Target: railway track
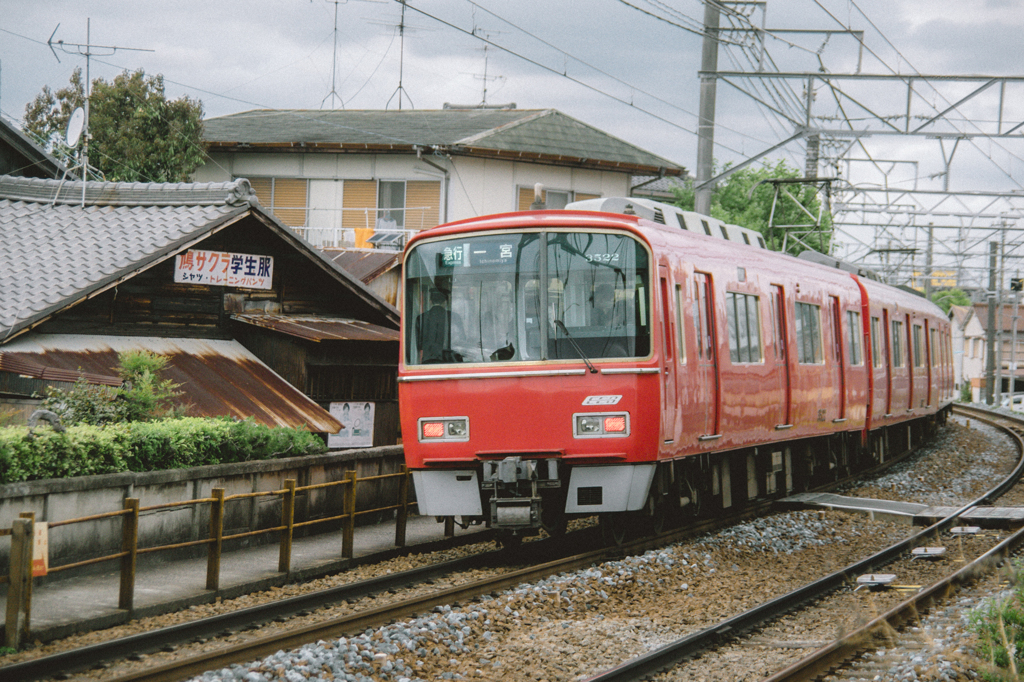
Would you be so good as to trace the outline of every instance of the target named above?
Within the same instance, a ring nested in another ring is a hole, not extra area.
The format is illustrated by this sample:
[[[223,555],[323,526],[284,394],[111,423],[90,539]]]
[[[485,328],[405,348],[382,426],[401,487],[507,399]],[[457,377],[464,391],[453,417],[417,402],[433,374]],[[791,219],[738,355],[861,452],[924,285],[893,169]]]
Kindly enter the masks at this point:
[[[281,649],[287,649],[308,642],[356,633],[448,604],[466,602],[515,585],[634,553],[639,553],[766,513],[771,503],[758,503],[729,518],[704,521],[657,537],[639,540],[620,547],[587,551],[576,555],[553,558],[551,546],[544,543],[528,543],[523,547],[540,552],[531,557],[537,565],[442,590],[433,590],[427,595],[298,627],[282,626],[282,632],[257,637],[247,632],[246,640],[197,655],[189,656],[118,677],[104,677],[120,682],[137,681],[177,680],[234,663],[249,661]],[[483,558],[473,557],[274,603],[92,646],[0,668],[0,678],[13,682],[65,675],[140,653],[172,650],[191,642],[255,629],[260,625],[337,602],[354,600],[364,596],[392,592],[457,572],[494,566],[494,560],[508,561],[508,554],[493,553]],[[709,642],[717,641],[751,625],[741,618],[720,623],[707,636]],[[795,605],[811,598],[810,592],[786,596]],[[561,542],[557,547],[563,554],[571,548],[572,543]],[[780,605],[774,604],[766,612],[778,611]]]
[[[956,412],[1002,429],[1012,437],[1021,458],[1014,470],[995,487],[938,522],[905,540],[803,587],[701,631],[694,633],[590,678],[587,682],[630,682],[647,679],[688,659],[711,651],[737,636],[792,612],[811,602],[825,597],[857,576],[874,572],[955,525],[959,517],[972,507],[994,501],[1014,486],[1024,472],[1024,422],[979,409],[957,406]],[[879,636],[897,632],[933,606],[950,597],[959,586],[970,582],[1000,564],[1024,543],[1024,529],[1020,529],[949,576],[929,585],[899,604],[843,637],[818,648],[794,664],[768,677],[766,682],[792,682],[818,679],[824,674],[832,672],[877,643]]]

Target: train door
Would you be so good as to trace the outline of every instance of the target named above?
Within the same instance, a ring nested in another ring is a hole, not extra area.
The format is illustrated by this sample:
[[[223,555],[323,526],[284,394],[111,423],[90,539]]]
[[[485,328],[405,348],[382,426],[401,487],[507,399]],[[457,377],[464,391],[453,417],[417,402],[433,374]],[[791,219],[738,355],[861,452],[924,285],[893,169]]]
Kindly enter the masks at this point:
[[[708,439],[719,435],[719,386],[713,293],[709,274],[694,272],[694,320],[696,328],[698,344],[697,363],[697,391],[698,399],[703,408],[703,432],[702,439]]]
[[[905,320],[903,336],[906,347],[903,360],[906,364],[907,368],[907,402],[905,408],[908,411],[913,410],[916,392],[915,387],[917,376],[915,365],[917,361],[916,354],[912,341],[912,323],[910,314],[905,314]]]
[[[673,332],[673,300],[670,294],[671,290],[668,267],[664,265],[659,265],[661,319],[662,369],[663,384],[662,389],[662,438],[664,443],[672,443],[675,439],[675,428],[677,411],[676,396],[676,377],[675,342]],[[676,333],[682,333],[681,329]]]
[[[930,321],[924,320],[924,340],[926,344],[925,354],[926,352],[927,396],[926,405],[932,405],[934,398],[934,384],[936,380],[937,372],[933,354],[937,350],[935,341],[936,339],[936,331],[931,326]]]
[[[781,285],[772,285],[771,300],[771,310],[774,356],[776,363],[781,369],[776,375],[783,398],[777,428],[788,428],[792,426],[791,405],[791,384],[788,333],[785,311],[786,311],[784,290]]]
[[[885,416],[892,416],[893,385],[893,359],[890,340],[891,328],[889,320],[889,310],[883,310],[883,331],[885,367],[886,400],[885,409]]]
[[[834,370],[834,385],[838,392],[838,413],[833,421],[838,423],[846,420],[846,367],[844,362],[842,324],[842,313],[839,298],[835,296],[830,296],[830,304],[832,323]]]

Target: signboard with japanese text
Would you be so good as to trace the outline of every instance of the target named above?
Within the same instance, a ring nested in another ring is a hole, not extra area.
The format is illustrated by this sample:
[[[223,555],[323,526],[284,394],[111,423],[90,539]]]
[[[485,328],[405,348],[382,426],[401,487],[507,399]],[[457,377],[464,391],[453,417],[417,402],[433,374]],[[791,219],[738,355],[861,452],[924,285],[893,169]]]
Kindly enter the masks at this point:
[[[176,257],[174,279],[175,283],[184,283],[227,286],[268,290],[272,288],[273,270],[273,256],[267,256],[199,250],[190,250]]]
[[[48,572],[48,522],[34,522],[34,535],[32,561],[32,573],[33,577],[45,576]]]
[[[328,435],[328,449],[334,449],[360,447],[373,447],[373,431],[375,404],[371,402],[331,402],[329,409],[330,413],[342,423],[342,429],[337,433]]]

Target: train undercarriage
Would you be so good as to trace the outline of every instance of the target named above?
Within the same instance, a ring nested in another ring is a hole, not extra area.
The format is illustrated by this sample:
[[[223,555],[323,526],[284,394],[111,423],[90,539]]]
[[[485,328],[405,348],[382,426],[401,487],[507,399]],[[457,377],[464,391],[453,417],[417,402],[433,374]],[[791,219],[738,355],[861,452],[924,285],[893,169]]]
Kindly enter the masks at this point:
[[[485,524],[499,532],[502,543],[510,546],[542,529],[554,537],[565,533],[569,518],[598,514],[604,539],[610,544],[621,544],[631,536],[656,533],[686,521],[741,507],[752,501],[774,499],[817,488],[870,469],[908,453],[933,436],[950,412],[948,407],[933,415],[872,431],[865,443],[860,432],[850,432],[716,453],[705,453],[657,463],[606,467],[570,467],[557,458],[526,458],[514,456],[483,462],[479,473],[480,515],[459,516],[460,525]]]

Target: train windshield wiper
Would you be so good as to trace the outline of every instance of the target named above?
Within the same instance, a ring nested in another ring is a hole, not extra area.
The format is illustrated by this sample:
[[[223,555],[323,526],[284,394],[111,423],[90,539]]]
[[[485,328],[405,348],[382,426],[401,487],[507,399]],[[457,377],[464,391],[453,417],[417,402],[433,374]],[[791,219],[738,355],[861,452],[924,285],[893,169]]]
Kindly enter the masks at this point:
[[[582,349],[571,335],[562,320],[555,320],[555,324],[562,332],[566,337],[569,342],[581,358],[591,373],[597,373],[598,371],[594,365],[590,361]]]

